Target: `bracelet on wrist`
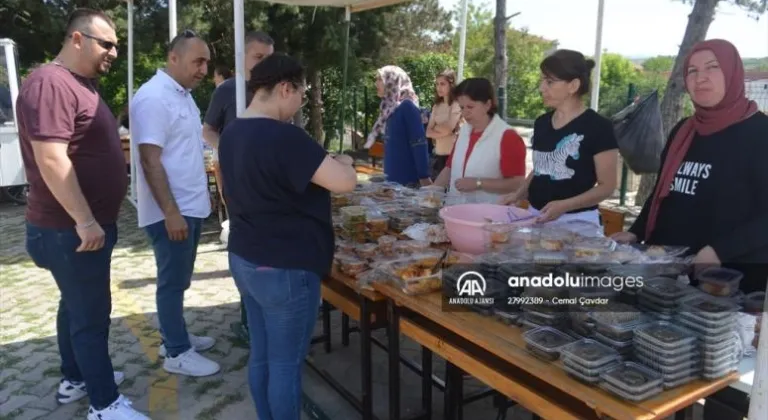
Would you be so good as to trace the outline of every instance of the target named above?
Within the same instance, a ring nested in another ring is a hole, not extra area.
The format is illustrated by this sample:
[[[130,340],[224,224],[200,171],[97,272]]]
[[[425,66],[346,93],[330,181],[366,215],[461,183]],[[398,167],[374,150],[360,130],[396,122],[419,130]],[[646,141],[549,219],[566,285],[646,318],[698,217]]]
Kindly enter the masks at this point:
[[[76,227],[78,229],[83,229],[88,228],[92,226],[96,223],[96,219],[95,218],[86,223],[81,224],[77,224]]]

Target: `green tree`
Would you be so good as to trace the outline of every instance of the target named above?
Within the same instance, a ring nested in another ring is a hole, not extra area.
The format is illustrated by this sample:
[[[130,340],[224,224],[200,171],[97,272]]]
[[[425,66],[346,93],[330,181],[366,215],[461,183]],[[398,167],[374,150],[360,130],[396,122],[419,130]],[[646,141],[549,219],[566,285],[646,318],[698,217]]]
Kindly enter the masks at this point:
[[[539,81],[539,65],[546,53],[554,47],[553,42],[520,30],[509,28],[506,33],[507,38],[508,75],[507,86],[507,117],[527,118],[534,118],[545,111],[539,94],[537,90]],[[465,59],[465,77],[483,77],[494,81],[494,69],[493,18],[490,11],[474,5],[469,5],[467,20],[467,35]],[[458,48],[457,35],[453,45]]]
[[[645,71],[652,72],[668,72],[672,71],[675,59],[675,56],[656,56],[658,57],[653,57],[646,60],[642,63],[642,66]]]

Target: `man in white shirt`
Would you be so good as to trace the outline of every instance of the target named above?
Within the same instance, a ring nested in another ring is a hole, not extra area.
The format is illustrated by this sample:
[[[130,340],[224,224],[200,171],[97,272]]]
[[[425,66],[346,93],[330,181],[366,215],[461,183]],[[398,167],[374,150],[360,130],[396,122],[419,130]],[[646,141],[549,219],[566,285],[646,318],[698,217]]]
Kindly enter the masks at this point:
[[[166,69],[162,69],[138,90],[130,105],[130,114],[132,139],[138,146],[138,226],[145,229],[152,243],[156,261],[158,279],[156,297],[158,316],[163,343],[158,354],[165,358],[164,369],[168,372],[192,376],[209,376],[221,370],[218,364],[202,356],[197,352],[209,349],[216,343],[212,338],[195,336],[188,333],[183,315],[184,292],[190,285],[203,221],[211,212],[204,161],[200,111],[190,93],[207,75],[210,52],[207,44],[194,33],[187,30],[174,38],[169,47]]]

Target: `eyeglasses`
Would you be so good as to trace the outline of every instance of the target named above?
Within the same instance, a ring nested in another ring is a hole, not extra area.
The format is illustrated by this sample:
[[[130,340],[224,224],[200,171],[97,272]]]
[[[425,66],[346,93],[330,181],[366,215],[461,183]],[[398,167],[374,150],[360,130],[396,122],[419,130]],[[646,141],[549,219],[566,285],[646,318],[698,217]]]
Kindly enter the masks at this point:
[[[78,32],[83,36],[96,42],[100,46],[110,52],[113,48],[117,51],[117,43],[100,38],[84,32]]]

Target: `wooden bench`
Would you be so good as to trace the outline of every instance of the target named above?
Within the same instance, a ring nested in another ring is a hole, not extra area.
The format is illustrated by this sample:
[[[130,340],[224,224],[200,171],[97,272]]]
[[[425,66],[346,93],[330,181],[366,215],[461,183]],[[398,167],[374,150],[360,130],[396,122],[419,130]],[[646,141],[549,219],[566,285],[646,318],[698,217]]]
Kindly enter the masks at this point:
[[[371,160],[372,165],[375,169],[377,159],[383,160],[384,156],[384,146],[382,142],[377,142],[368,150],[368,154]]]

